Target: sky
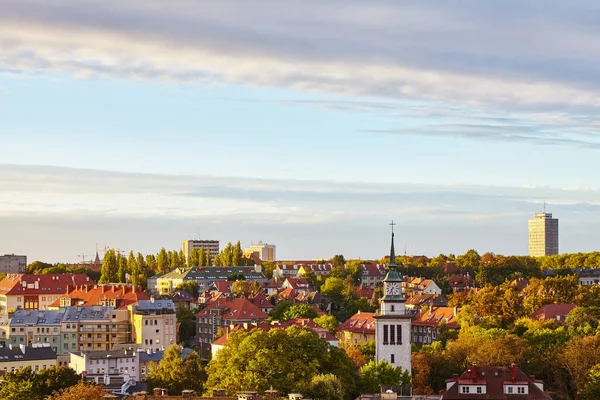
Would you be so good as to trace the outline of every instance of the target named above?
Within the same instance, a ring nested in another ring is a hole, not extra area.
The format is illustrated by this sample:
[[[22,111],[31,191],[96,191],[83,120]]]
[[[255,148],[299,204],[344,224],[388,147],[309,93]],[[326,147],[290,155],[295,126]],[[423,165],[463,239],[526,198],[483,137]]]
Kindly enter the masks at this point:
[[[76,1],[0,0],[0,253],[28,254],[28,261],[75,262],[105,247],[147,253],[181,248],[181,240],[199,238],[276,244],[278,259],[311,259],[343,254],[348,258],[378,259],[389,252],[389,222],[394,219],[397,252],[416,255],[461,254],[469,249],[500,254],[527,254],[527,220],[545,208],[560,220],[560,252],[597,251],[600,226],[600,41],[599,2],[590,1],[417,2],[409,1],[238,1],[200,2],[185,0]]]

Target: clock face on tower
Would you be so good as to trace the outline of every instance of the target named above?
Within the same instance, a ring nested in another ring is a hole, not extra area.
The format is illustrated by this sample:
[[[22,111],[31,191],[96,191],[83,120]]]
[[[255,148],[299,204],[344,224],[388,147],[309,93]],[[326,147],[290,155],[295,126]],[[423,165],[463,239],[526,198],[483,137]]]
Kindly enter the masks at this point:
[[[386,286],[386,294],[389,295],[400,295],[401,292],[399,283],[387,283]]]

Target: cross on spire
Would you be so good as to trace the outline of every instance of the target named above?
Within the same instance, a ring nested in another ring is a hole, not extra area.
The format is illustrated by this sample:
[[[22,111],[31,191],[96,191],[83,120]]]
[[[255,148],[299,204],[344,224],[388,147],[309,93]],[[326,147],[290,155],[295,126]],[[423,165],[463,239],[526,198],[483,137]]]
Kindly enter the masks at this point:
[[[394,226],[398,224],[394,223],[393,219],[389,225],[391,226],[392,236],[394,233]]]
[[[395,261],[395,257],[394,238],[394,234],[393,229],[396,224],[392,220],[390,224],[392,231],[391,245],[390,254],[390,262],[388,267],[391,269],[395,269],[397,266]]]

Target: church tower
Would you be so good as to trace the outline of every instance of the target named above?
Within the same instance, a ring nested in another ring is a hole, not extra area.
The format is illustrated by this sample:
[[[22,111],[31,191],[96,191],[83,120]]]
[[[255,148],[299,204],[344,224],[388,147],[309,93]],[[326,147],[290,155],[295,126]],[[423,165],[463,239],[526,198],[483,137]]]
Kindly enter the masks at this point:
[[[390,256],[390,260],[387,274],[383,282],[383,291],[384,295],[380,302],[380,308],[378,312],[374,317],[376,320],[375,341],[376,339],[376,361],[378,362],[383,359],[395,367],[399,366],[411,373],[411,316],[406,314],[405,307],[406,300],[402,294],[402,277],[398,270],[395,260],[394,237],[393,227],[395,225],[392,220],[392,234]]]

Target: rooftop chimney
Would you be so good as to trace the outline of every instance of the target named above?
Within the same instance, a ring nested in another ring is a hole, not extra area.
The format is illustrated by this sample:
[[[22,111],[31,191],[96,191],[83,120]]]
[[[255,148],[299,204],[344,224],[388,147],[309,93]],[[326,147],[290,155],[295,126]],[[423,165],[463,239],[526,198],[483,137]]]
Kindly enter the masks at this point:
[[[471,372],[471,376],[474,381],[478,380],[477,379],[477,375],[476,364],[474,361],[472,364]]]
[[[452,379],[457,380],[459,376],[457,375],[459,374],[453,374]]]
[[[516,381],[516,365],[517,364],[513,363],[511,365],[511,377],[513,381]]]
[[[126,293],[126,285],[123,285],[122,290],[122,294],[125,295]]]
[[[66,285],[66,294],[68,295],[70,292],[70,285]]]
[[[112,285],[111,287],[113,294],[115,291],[115,289],[116,285]]]

